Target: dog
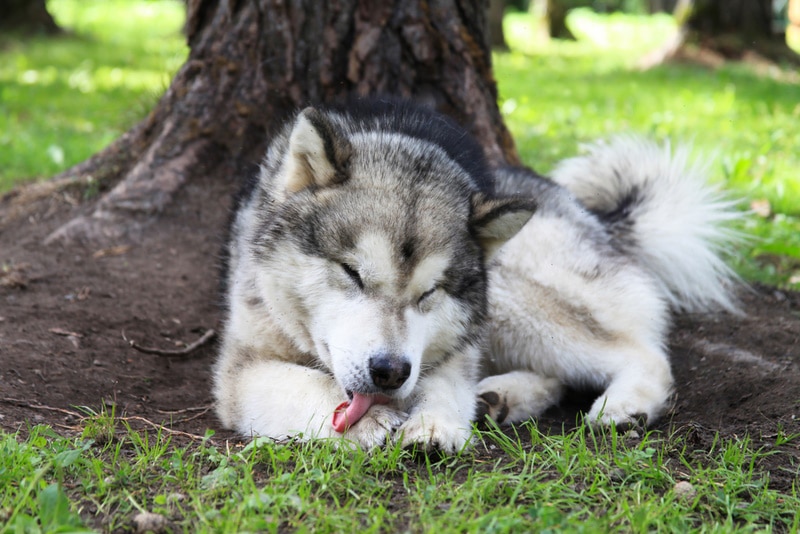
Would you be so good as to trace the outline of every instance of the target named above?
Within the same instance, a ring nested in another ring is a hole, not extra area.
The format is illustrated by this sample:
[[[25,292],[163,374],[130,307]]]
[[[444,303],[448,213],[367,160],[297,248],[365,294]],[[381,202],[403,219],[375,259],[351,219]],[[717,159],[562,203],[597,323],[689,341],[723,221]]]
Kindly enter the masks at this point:
[[[407,102],[363,100],[337,107],[306,107],[273,138],[257,175],[245,186],[236,204],[227,247],[224,281],[227,312],[219,356],[213,371],[216,412],[223,425],[245,435],[300,439],[342,437],[366,449],[393,443],[452,453],[470,444],[474,420],[489,416],[498,423],[512,423],[535,417],[559,401],[566,386],[597,388],[601,393],[587,416],[600,424],[627,424],[659,417],[672,391],[672,377],[665,347],[670,310],[736,310],[730,289],[736,278],[719,257],[730,238],[723,224],[737,214],[704,180],[702,170],[689,164],[685,153],[632,137],[590,146],[586,154],[560,163],[549,180],[524,167],[489,168],[476,141],[451,119]]]

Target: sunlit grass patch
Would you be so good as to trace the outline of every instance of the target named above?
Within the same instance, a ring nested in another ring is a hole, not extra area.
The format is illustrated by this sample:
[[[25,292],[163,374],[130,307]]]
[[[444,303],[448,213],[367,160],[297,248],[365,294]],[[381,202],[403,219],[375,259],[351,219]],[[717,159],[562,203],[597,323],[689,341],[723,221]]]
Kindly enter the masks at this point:
[[[536,42],[533,21],[527,14],[508,14],[505,27],[512,52],[495,56],[496,76],[500,85],[501,108],[525,162],[541,172],[548,172],[557,160],[575,154],[580,143],[620,132],[639,132],[661,140],[694,142],[699,157],[714,158],[712,177],[748,206],[754,201],[769,203],[770,215],[741,223],[755,238],[735,258],[737,269],[747,277],[800,289],[797,252],[800,241],[800,133],[799,86],[759,76],[747,68],[733,64],[714,71],[690,65],[666,65],[641,73],[633,67],[642,54],[657,47],[675,28],[670,16],[599,15],[587,10],[574,10],[568,18],[577,42]],[[19,180],[50,176],[95,154],[146,115],[155,104],[186,57],[187,49],[180,31],[185,17],[183,3],[175,0],[52,0],[47,4],[59,22],[73,33],[65,38],[21,40],[5,36],[0,41],[0,192]]]
[[[662,13],[646,16],[616,12],[608,14],[599,14],[587,8],[578,8],[569,13],[569,22],[571,31],[579,41],[588,44],[593,47],[616,52],[631,51],[633,59],[644,51],[658,47],[676,31],[676,24],[672,16]]]
[[[148,113],[185,59],[188,51],[181,30],[185,15],[183,3],[173,0],[49,0],[48,6],[59,24],[70,32],[58,38],[38,37],[24,40],[9,36],[0,38],[0,192],[21,179],[49,176],[84,160],[110,143]]]
[[[571,31],[576,36],[576,41],[536,40],[538,22],[527,13],[507,13],[504,22],[504,33],[509,46],[516,51],[537,55],[553,51],[560,56],[593,56],[602,63],[606,56],[627,57],[633,62],[644,52],[657,47],[675,31],[676,26],[673,17],[661,13],[651,16],[642,16],[623,13],[599,14],[587,8],[579,8],[571,11],[568,18],[568,23]]]
[[[747,277],[799,289],[800,201],[800,128],[794,127],[800,119],[800,86],[758,76],[749,69],[734,64],[715,71],[687,64],[667,64],[644,72],[634,69],[635,61],[669,35],[672,27],[669,18],[626,15],[603,16],[579,9],[570,15],[569,23],[579,41],[538,43],[531,37],[532,22],[527,14],[511,14],[505,18],[512,52],[495,55],[495,69],[500,91],[501,109],[525,163],[546,174],[559,159],[576,154],[581,143],[619,133],[637,132],[662,141],[691,142],[698,157],[712,160],[711,178],[727,190],[732,198],[741,199],[743,211],[754,201],[767,201],[770,211],[769,217],[749,220],[741,224],[754,237],[734,258],[738,270]]]

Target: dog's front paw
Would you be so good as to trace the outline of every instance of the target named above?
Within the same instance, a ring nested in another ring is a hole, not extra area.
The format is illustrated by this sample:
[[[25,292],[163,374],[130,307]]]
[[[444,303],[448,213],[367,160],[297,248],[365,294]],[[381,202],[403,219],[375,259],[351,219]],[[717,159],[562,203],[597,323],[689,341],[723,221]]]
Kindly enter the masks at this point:
[[[408,418],[408,414],[388,406],[376,404],[372,406],[361,419],[344,433],[344,438],[358,443],[363,449],[367,450],[384,445],[394,434],[397,430]]]
[[[416,447],[426,452],[435,451],[452,454],[464,448],[470,441],[472,432],[470,422],[429,412],[420,412],[411,415],[407,421],[400,428],[398,432],[403,447]]]
[[[643,429],[645,425],[654,421],[662,414],[669,404],[671,395],[671,379],[669,375],[660,377],[654,373],[650,380],[619,379],[612,383],[606,391],[595,400],[588,414],[588,418],[591,423],[609,426],[613,423],[618,430]]]
[[[613,424],[618,431],[639,430],[644,429],[648,421],[648,416],[645,410],[638,404],[630,399],[625,399],[606,397],[600,397],[595,401],[588,414],[588,418],[591,423],[597,425],[610,426]]]

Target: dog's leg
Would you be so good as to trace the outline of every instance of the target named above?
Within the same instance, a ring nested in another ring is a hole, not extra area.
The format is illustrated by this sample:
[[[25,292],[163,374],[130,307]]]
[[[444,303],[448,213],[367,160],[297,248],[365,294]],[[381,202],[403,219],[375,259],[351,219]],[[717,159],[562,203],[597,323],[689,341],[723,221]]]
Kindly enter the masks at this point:
[[[406,414],[389,406],[373,405],[361,419],[343,434],[336,433],[332,425],[332,416],[335,408],[347,398],[331,375],[320,370],[281,361],[258,361],[243,367],[226,382],[218,379],[216,394],[219,402],[218,412],[225,425],[232,427],[241,433],[267,436],[278,439],[300,435],[304,438],[342,436],[353,441],[366,449],[382,445],[392,433],[405,420]]]
[[[478,356],[477,348],[472,347],[465,350],[465,354],[452,357],[421,377],[418,388],[419,392],[413,396],[409,418],[400,428],[397,434],[401,437],[403,446],[419,446],[426,450],[437,450],[447,453],[453,453],[463,448],[470,440],[472,432],[472,426],[476,405],[474,375],[474,369]]]
[[[531,371],[514,371],[503,374],[490,376],[480,381],[478,385],[478,423],[487,415],[499,424],[505,423],[510,424],[520,422],[538,416],[548,408],[558,403],[563,393],[563,385],[557,378],[546,378]]]
[[[638,347],[631,356],[620,355],[618,369],[611,377],[606,389],[593,404],[588,415],[590,421],[602,424],[614,423],[619,426],[639,425],[656,419],[661,415],[672,392],[673,379],[667,356],[660,350]]]

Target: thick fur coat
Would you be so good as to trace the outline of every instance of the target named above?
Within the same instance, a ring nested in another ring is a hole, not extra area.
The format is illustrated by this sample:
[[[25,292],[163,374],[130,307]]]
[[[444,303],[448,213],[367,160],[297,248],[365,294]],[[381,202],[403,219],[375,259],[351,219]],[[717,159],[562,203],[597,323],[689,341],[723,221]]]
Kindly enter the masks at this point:
[[[665,344],[671,309],[735,309],[727,290],[733,277],[717,254],[728,238],[720,225],[734,215],[705,182],[702,171],[688,164],[685,153],[633,138],[592,145],[586,155],[562,162],[549,181],[524,168],[488,169],[477,144],[457,124],[437,114],[405,104],[374,101],[337,109],[309,108],[298,114],[272,142],[258,175],[240,199],[231,229],[226,277],[227,318],[220,355],[214,373],[217,412],[223,424],[242,433],[274,437],[341,437],[368,448],[390,441],[453,452],[469,442],[475,417],[487,415],[499,422],[517,422],[537,415],[559,400],[565,386],[590,387],[602,392],[588,415],[595,422],[631,423],[660,416],[671,392],[672,380]]]

